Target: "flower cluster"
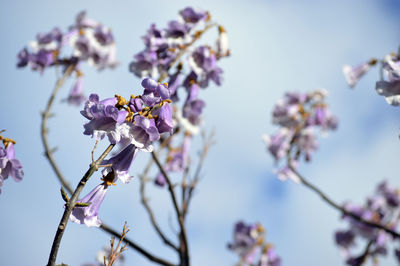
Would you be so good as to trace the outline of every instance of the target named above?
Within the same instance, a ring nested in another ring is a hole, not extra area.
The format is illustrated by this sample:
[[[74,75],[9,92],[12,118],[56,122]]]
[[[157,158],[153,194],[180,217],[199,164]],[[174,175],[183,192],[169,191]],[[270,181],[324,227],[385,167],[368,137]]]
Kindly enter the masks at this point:
[[[229,55],[228,42],[226,31],[222,26],[218,26],[219,34],[214,48],[209,45],[201,45],[194,48],[194,43],[200,38],[202,34],[212,27],[218,25],[211,21],[211,17],[208,12],[188,7],[180,11],[178,20],[173,20],[169,22],[167,27],[163,29],[158,29],[154,23],[143,38],[145,49],[134,56],[134,58],[129,67],[130,71],[139,77],[144,77],[149,76],[155,79],[162,81],[166,78],[171,89],[171,100],[176,103],[179,99],[178,94],[178,88],[182,87],[186,89],[187,95],[182,110],[177,110],[176,119],[184,126],[193,133],[199,131],[196,127],[201,121],[201,114],[205,105],[204,101],[198,98],[198,93],[200,88],[206,88],[210,80],[219,86],[222,82],[222,69],[216,65],[218,60]],[[180,61],[182,57],[186,53],[188,54],[186,64]],[[172,73],[168,73],[175,64],[177,69]],[[185,65],[188,69],[184,69]]]
[[[0,135],[0,141],[2,141],[4,147],[0,146],[0,194],[1,192],[1,188],[5,180],[10,176],[17,182],[21,181],[24,175],[24,173],[22,169],[22,165],[19,160],[15,158],[15,153],[14,146],[16,143],[15,141],[9,138],[5,138]],[[5,131],[3,129],[0,133]]]
[[[102,165],[104,166],[102,183],[95,188],[86,196],[78,202],[91,203],[89,206],[81,207],[75,207],[71,215],[71,220],[78,223],[83,223],[89,226],[100,226],[101,222],[97,216],[99,208],[110,185],[114,185],[118,178],[124,183],[128,183],[133,178],[129,174],[129,169],[134,159],[139,151],[151,152],[153,148],[152,142],[159,140],[162,133],[172,133],[174,125],[172,118],[172,112],[169,99],[171,92],[166,84],[161,84],[149,78],[145,78],[141,83],[144,89],[144,94],[136,96],[132,95],[129,101],[119,95],[100,101],[99,96],[95,94],[90,95],[81,113],[86,118],[90,121],[84,125],[84,135],[90,135],[99,141],[107,136],[108,139],[111,144],[119,144],[121,147],[121,151],[109,159],[103,160]]]
[[[353,66],[346,65],[342,68],[347,82],[352,89],[364,74],[369,71],[370,68],[380,62],[380,80],[376,82],[375,88],[377,93],[385,98],[388,104],[395,106],[400,106],[400,58],[399,54],[391,53],[380,60],[376,59],[372,59],[368,62],[352,67]]]
[[[353,218],[343,215],[343,219],[349,222],[349,228],[345,230],[338,230],[335,234],[335,241],[342,251],[346,259],[347,265],[360,265],[366,261],[367,257],[372,257],[376,262],[378,256],[383,256],[388,253],[388,249],[387,245],[393,240],[391,235],[380,229],[374,228],[361,223]],[[393,230],[396,230],[399,220],[400,195],[399,191],[391,187],[385,181],[377,185],[375,194],[367,198],[365,205],[359,205],[347,203],[343,205],[346,210],[359,216],[366,220],[375,222],[383,225]],[[356,238],[367,240],[367,244],[366,249],[359,255],[354,255],[354,252],[357,252]],[[400,254],[400,249],[397,249],[393,252],[400,263],[400,259],[396,254]]]
[[[95,68],[99,70],[109,67],[113,68],[117,65],[116,56],[116,49],[111,29],[94,20],[90,19],[86,17],[86,12],[82,11],[77,15],[75,23],[69,27],[66,32],[62,32],[59,28],[55,28],[47,33],[41,33],[37,34],[36,39],[29,44],[30,48],[24,47],[18,54],[18,59],[17,66],[20,67],[30,66],[32,70],[36,70],[42,72],[46,69],[53,66],[64,66],[64,71],[73,64],[77,79],[67,99],[68,103],[78,105],[85,100],[82,90],[82,73],[80,69],[80,63],[86,61]]]
[[[256,265],[259,266],[279,266],[281,263],[281,259],[276,253],[275,248],[270,244],[265,242],[265,231],[262,225],[258,223],[250,224],[246,224],[240,220],[235,226],[234,231],[234,242],[228,244],[228,248],[236,253],[240,256],[240,261],[239,265],[248,266]]]
[[[304,157],[305,161],[310,161],[313,153],[318,147],[317,137],[315,132],[316,128],[320,128],[323,132],[336,129],[338,124],[338,120],[330,111],[325,101],[326,94],[326,90],[319,90],[309,93],[286,93],[285,97],[277,103],[273,111],[273,124],[280,126],[278,132],[274,135],[263,135],[263,138],[268,147],[268,150],[274,158],[277,164],[286,157],[288,162],[290,161],[291,167],[297,168],[300,157]],[[278,170],[278,177],[282,180],[291,179],[298,183],[298,178],[290,169],[289,165],[286,165]]]

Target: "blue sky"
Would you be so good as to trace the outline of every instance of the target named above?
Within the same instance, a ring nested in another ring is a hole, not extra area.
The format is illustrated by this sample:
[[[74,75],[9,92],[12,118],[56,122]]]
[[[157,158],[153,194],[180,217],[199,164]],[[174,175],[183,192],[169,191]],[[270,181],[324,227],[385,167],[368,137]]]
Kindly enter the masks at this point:
[[[226,243],[232,239],[232,225],[239,219],[262,222],[267,229],[267,240],[274,243],[285,265],[311,266],[344,264],[333,242],[333,231],[342,226],[338,214],[300,185],[278,182],[273,174],[273,162],[261,140],[262,133],[273,133],[276,129],[271,123],[270,115],[274,104],[286,90],[311,90],[325,87],[329,92],[328,102],[340,121],[339,130],[320,140],[320,147],[311,164],[302,166],[300,171],[340,203],[348,199],[359,202],[372,192],[376,183],[385,178],[398,187],[398,159],[400,155],[400,143],[398,139],[400,128],[399,109],[389,106],[373,89],[378,76],[377,71],[372,71],[351,91],[345,83],[341,69],[344,63],[354,64],[395,51],[400,43],[397,1],[298,1],[292,0],[210,1],[124,1],[116,2],[104,1],[0,1],[0,31],[2,38],[0,69],[2,84],[0,103],[0,129],[7,129],[6,135],[17,140],[16,153],[24,165],[25,179],[19,184],[7,179],[0,195],[1,227],[0,265],[42,265],[46,263],[56,228],[62,213],[63,202],[59,194],[59,185],[44,156],[39,133],[40,115],[55,81],[54,71],[47,71],[42,76],[25,69],[19,70],[15,68],[17,52],[40,32],[49,30],[54,26],[65,28],[72,23],[76,13],[85,8],[89,16],[113,28],[121,65],[114,71],[96,72],[88,67],[84,68],[86,92],[98,92],[103,98],[116,94],[129,95],[134,91],[138,92],[140,80],[127,71],[127,67],[133,55],[143,48],[140,38],[153,22],[162,27],[177,15],[177,11],[189,5],[209,10],[215,20],[225,26],[230,37],[232,56],[222,62],[225,81],[221,87],[212,86],[201,94],[207,102],[205,116],[207,129],[216,129],[217,144],[211,151],[204,167],[204,177],[198,188],[187,222],[193,265],[234,265],[237,257],[226,250]],[[50,142],[58,147],[56,159],[74,187],[88,166],[94,140],[82,135],[84,119],[76,108],[67,106],[57,101],[55,118],[50,121]],[[101,219],[120,229],[126,220],[131,227],[130,237],[155,252],[176,261],[175,255],[165,249],[152,231],[138,197],[139,181],[134,179],[129,185],[119,185],[108,194],[101,210]],[[58,260],[73,266],[92,261],[98,249],[108,244],[109,236],[99,230],[70,223],[62,242]],[[159,211],[160,223],[169,232],[169,217],[173,217],[166,190],[150,189],[151,203]],[[126,253],[128,265],[152,265],[130,249]],[[138,175],[150,155],[141,153],[135,162],[132,173]],[[58,100],[66,96],[72,83],[67,83]],[[87,192],[99,182],[94,178],[83,193]],[[387,260],[384,265],[396,265],[392,260]]]

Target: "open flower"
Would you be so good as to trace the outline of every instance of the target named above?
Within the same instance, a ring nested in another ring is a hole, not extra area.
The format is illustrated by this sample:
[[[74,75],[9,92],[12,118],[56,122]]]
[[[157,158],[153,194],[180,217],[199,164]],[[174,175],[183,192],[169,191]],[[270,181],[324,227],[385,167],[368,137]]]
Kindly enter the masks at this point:
[[[82,115],[90,120],[89,122],[84,125],[84,135],[90,135],[98,140],[102,139],[107,135],[109,139],[110,143],[115,144],[120,141],[125,129],[122,125],[128,113],[127,111],[123,110],[118,110],[115,106],[118,101],[116,97],[103,100],[104,101],[99,101],[99,96],[96,94],[91,94],[88,101],[85,104],[84,110],[80,111]]]
[[[19,160],[15,158],[15,154],[14,145],[12,142],[6,142],[5,148],[1,147],[0,148],[0,188],[2,187],[4,180],[9,178],[8,177],[10,176],[17,182],[21,181],[24,175],[24,173],[22,169],[22,165]]]
[[[103,176],[103,182],[97,186],[84,197],[76,202],[81,203],[87,203],[91,205],[85,207],[75,206],[70,216],[71,221],[80,224],[84,224],[89,227],[96,226],[94,227],[99,227],[102,222],[98,217],[99,209],[104,199],[108,189],[109,185],[115,185],[114,182],[116,180],[115,173],[112,171],[107,174],[108,175]]]

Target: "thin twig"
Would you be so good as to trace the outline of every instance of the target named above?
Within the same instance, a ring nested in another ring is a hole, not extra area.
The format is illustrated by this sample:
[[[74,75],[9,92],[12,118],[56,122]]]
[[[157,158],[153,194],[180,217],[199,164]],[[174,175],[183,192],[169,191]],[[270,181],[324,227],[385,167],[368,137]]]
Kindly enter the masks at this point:
[[[98,170],[98,166],[104,159],[113,148],[116,145],[110,144],[100,157],[93,163],[92,163],[87,171],[79,183],[72,195],[70,199],[65,205],[65,209],[62,217],[56,232],[49,257],[48,266],[54,266],[56,261],[57,255],[61,240],[69,219],[71,213],[80,194],[86,183],[93,174],[94,172]]]
[[[213,136],[214,138],[214,132],[211,132],[207,140],[204,141],[204,143],[201,155],[192,181],[189,186],[189,188],[187,191],[187,195],[182,208],[182,214],[185,219],[185,217],[189,208],[189,205],[191,200],[193,196],[193,193],[197,184],[198,184],[200,177],[200,175],[204,161],[207,156],[209,150],[214,143]],[[204,139],[206,138],[204,135]]]
[[[126,243],[128,243],[129,247],[131,247],[133,248],[145,257],[151,261],[152,261],[161,265],[170,266],[175,266],[175,264],[173,264],[150,253],[134,242],[126,238],[125,237],[123,241]],[[100,227],[105,231],[106,231],[115,236],[119,238],[121,234],[109,227],[103,223]]]

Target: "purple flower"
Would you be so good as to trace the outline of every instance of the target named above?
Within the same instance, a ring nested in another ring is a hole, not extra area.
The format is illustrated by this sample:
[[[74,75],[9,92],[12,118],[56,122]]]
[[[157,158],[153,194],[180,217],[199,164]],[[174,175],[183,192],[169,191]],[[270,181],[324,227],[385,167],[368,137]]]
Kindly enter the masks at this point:
[[[246,224],[241,221],[236,224],[234,230],[234,242],[228,244],[228,248],[233,251],[237,253],[240,257],[244,258],[250,255],[260,239],[261,239],[264,232],[263,228],[259,223],[251,224]],[[255,262],[247,261],[249,263],[253,263]]]
[[[111,164],[113,165],[111,167],[107,167],[103,169],[102,173],[105,177],[108,174],[113,171],[114,172],[116,177],[122,181],[123,183],[127,183],[131,182],[129,181],[134,177],[129,175],[129,169],[139,150],[137,149],[135,145],[131,144],[129,144],[126,148],[113,157],[109,159],[102,162],[102,165],[106,165]]]
[[[85,130],[84,133],[86,135],[90,135],[98,140],[102,139],[107,135],[109,139],[110,143],[114,144],[120,141],[123,136],[127,134],[128,127],[123,124],[127,116],[128,111],[122,110],[118,110],[115,106],[117,103],[117,98],[111,98],[100,101],[97,94],[91,94],[88,101],[85,104],[84,110],[81,111],[81,114],[85,117],[91,121],[84,125]]]
[[[375,259],[379,256],[383,256],[387,255],[387,247],[390,242],[394,240],[391,235],[382,230],[369,226],[368,226],[349,216],[344,215],[343,217],[349,224],[349,228],[346,230],[341,230],[336,233],[336,242],[345,252],[346,261],[350,265],[357,265],[356,263],[362,256],[355,256],[353,253],[358,250],[356,243],[360,243],[359,239],[363,239],[369,243],[370,247],[368,255],[369,256]],[[390,229],[395,230],[399,222],[398,212],[398,208],[400,200],[400,196],[397,190],[389,186],[386,181],[379,183],[373,196],[368,197],[364,205],[359,205],[347,203],[343,206],[347,211],[361,217],[365,220],[384,225]]]
[[[251,224],[246,224],[240,221],[241,222],[236,223],[234,231],[234,242],[228,244],[228,248],[233,251],[237,253],[240,257],[240,265],[247,266],[251,266],[255,265],[260,266],[280,266],[280,257],[276,253],[274,247],[270,244],[264,242],[265,231],[261,224],[257,223]]]
[[[77,202],[86,203],[90,203],[90,205],[86,207],[74,207],[74,208],[70,216],[71,221],[80,224],[84,224],[89,227],[96,226],[94,227],[99,227],[102,223],[98,216],[99,209],[105,197],[106,193],[108,189],[108,184],[102,183],[94,188],[90,193]]]
[[[150,152],[153,150],[152,142],[157,140],[161,137],[156,126],[154,119],[149,119],[139,115],[134,117],[134,124],[130,126],[129,137],[131,141],[138,149],[143,151]]]
[[[134,61],[130,63],[129,68],[130,72],[134,73],[136,76],[140,77],[144,77],[148,76],[154,78],[156,78],[159,74],[157,53],[153,51],[142,51],[134,56]]]
[[[7,177],[11,176],[14,180],[14,181],[19,182],[21,181],[24,175],[24,173],[22,169],[22,165],[19,160],[15,158],[15,154],[14,145],[12,142],[8,142],[8,143],[5,148],[1,147],[0,148],[0,178],[1,182],[0,187],[2,186],[4,180],[9,178]]]
[[[86,98],[83,93],[83,77],[81,76],[79,77],[78,77],[70,92],[67,99],[68,104],[79,106],[86,100]]]
[[[192,70],[197,76],[197,81],[202,88],[207,87],[210,79],[218,85],[220,85],[222,81],[222,77],[221,77],[223,70],[216,65],[217,60],[216,53],[212,51],[210,47],[206,46],[201,46],[194,50],[194,51],[189,57],[189,64]]]
[[[370,64],[368,63],[364,63],[353,67],[349,65],[344,65],[343,68],[343,73],[345,77],[346,81],[351,88],[355,87],[355,86],[358,82],[362,76],[366,74],[370,68]]]
[[[261,256],[258,266],[280,266],[281,264],[281,260],[279,256],[277,254],[274,247],[272,246],[268,246],[268,244],[265,248],[265,250]]]
[[[350,230],[346,231],[337,231],[335,234],[335,240],[337,244],[338,245],[346,249],[354,245],[355,244],[354,240],[355,238],[355,234]]]
[[[193,7],[186,7],[186,8],[182,10],[179,12],[182,18],[186,23],[191,23],[193,24],[197,23],[202,20],[206,20],[209,19],[209,16],[207,12],[202,10],[191,8]]]
[[[272,136],[265,134],[263,135],[263,139],[265,143],[268,147],[268,150],[275,159],[275,161],[278,161],[284,157],[285,157],[290,147],[290,143],[289,143],[293,135],[293,131],[286,129],[288,128],[281,128],[276,135],[270,135]]]
[[[171,134],[173,133],[174,125],[172,118],[172,110],[170,105],[168,104],[170,103],[164,103],[160,108],[158,112],[158,115],[156,125],[160,134],[165,132],[169,132]]]

